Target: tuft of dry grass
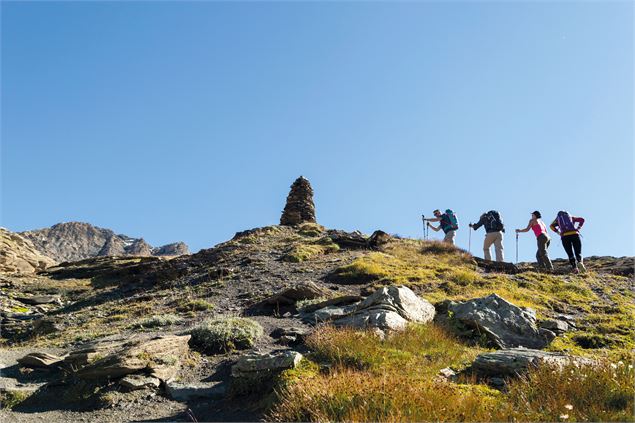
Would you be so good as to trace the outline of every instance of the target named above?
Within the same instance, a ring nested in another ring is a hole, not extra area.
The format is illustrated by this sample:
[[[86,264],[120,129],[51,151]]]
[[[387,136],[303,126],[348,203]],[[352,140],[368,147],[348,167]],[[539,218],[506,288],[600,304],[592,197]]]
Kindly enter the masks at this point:
[[[634,411],[635,403],[635,374],[631,360],[627,365],[621,361],[614,363],[604,361],[597,365],[580,367],[573,365],[560,369],[543,366],[509,383],[506,399],[500,411],[501,419],[521,421],[635,421]]]
[[[484,350],[466,345],[440,326],[411,324],[405,331],[394,333],[382,340],[371,331],[359,331],[349,328],[336,328],[329,326],[323,326],[307,337],[306,344],[312,350],[314,359],[339,365],[372,371],[383,371],[389,368],[391,372],[409,372],[416,367],[419,376],[433,376],[441,369],[449,366],[464,367]]]

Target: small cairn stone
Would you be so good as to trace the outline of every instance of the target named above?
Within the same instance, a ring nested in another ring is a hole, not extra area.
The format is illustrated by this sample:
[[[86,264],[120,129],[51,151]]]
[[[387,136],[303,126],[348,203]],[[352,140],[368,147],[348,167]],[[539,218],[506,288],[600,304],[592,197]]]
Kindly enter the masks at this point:
[[[313,200],[313,190],[308,180],[301,175],[292,185],[286,201],[285,207],[281,217],[280,224],[286,226],[292,226],[304,223],[316,223],[315,210],[315,206]]]

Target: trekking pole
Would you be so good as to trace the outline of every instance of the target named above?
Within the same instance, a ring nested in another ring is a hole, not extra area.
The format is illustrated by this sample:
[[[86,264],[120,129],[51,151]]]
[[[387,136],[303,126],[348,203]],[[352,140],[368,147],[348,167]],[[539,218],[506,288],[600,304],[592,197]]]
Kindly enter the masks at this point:
[[[426,236],[426,229],[425,220],[425,216],[422,214],[423,233],[423,237],[425,241],[427,239]]]
[[[468,227],[468,235],[469,233],[468,242],[468,252],[471,253],[471,239],[472,227],[472,223],[470,223]]]
[[[520,234],[516,233],[516,264],[518,264],[518,247],[519,239],[519,235]]]

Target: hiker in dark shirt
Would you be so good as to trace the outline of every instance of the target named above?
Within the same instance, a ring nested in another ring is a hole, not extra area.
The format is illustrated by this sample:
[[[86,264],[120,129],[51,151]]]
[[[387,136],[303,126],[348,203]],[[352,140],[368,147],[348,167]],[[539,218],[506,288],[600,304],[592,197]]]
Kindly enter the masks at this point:
[[[444,230],[445,236],[443,242],[454,244],[456,234],[456,230],[458,230],[458,220],[455,214],[452,210],[448,209],[442,214],[438,209],[433,212],[435,218],[427,218],[423,220],[428,221],[427,226],[437,232],[440,230]],[[440,222],[439,226],[434,226],[428,222]]]
[[[559,211],[555,220],[551,223],[550,227],[552,231],[559,233],[562,244],[567,254],[569,262],[574,273],[585,272],[586,268],[583,263],[582,254],[582,245],[579,231],[585,223],[584,218],[571,216],[567,211]],[[578,225],[576,228],[576,222]]]
[[[470,227],[475,230],[479,229],[479,228],[484,225],[486,233],[483,248],[485,260],[491,260],[490,248],[493,243],[495,247],[496,262],[504,262],[504,256],[503,235],[505,231],[501,216],[497,211],[492,210],[482,214],[479,220],[476,224],[470,224]]]

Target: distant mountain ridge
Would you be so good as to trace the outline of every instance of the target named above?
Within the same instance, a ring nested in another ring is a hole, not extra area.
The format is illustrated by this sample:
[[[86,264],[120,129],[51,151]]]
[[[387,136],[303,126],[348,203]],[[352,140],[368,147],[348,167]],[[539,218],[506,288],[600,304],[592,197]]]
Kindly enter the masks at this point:
[[[112,230],[98,227],[82,222],[63,222],[50,227],[18,233],[23,237],[29,240],[40,253],[58,262],[71,262],[99,256],[174,256],[189,254],[188,246],[182,242],[177,242],[154,248],[142,238],[135,238],[120,234],[116,234]]]

